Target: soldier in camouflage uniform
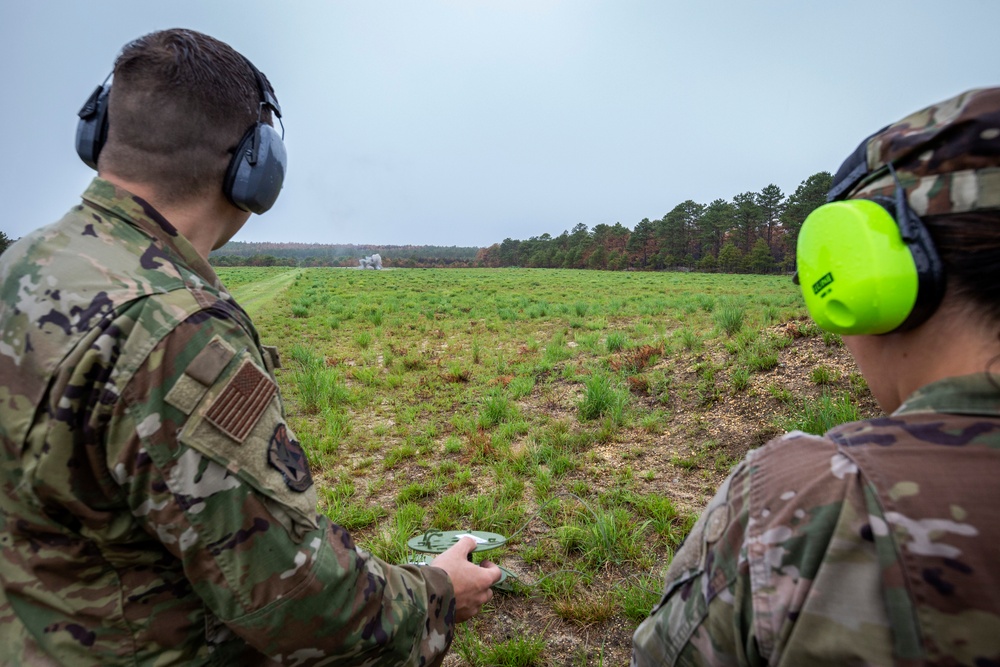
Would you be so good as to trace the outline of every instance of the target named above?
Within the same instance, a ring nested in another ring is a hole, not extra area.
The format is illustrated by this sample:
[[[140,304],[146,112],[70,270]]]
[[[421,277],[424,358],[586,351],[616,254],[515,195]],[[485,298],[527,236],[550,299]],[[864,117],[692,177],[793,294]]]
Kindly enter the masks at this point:
[[[286,422],[273,374],[276,356],[263,347],[248,316],[224,289],[206,259],[209,251],[225,242],[250,216],[224,199],[220,185],[229,154],[246,128],[256,122],[260,92],[248,63],[227,45],[192,31],[173,30],[150,34],[127,46],[117,61],[110,101],[110,135],[100,155],[99,174],[76,207],[57,223],[30,234],[7,251],[0,262],[0,663],[40,665],[436,665],[449,647],[455,624],[475,614],[488,597],[500,570],[467,562],[473,541],[463,540],[428,567],[391,566],[356,547],[348,533],[316,513],[316,493],[303,452]]]
[[[896,183],[885,165],[893,163],[910,206],[928,227],[944,263],[947,279],[946,297],[930,319],[908,332],[843,337],[887,416],[834,428],[821,438],[794,431],[748,454],[720,488],[668,568],[663,598],[634,634],[633,666],[650,665],[1000,665],[1000,381],[997,371],[1000,345],[1000,88],[971,91],[921,111],[869,137],[837,173],[831,193],[837,199],[893,195]]]

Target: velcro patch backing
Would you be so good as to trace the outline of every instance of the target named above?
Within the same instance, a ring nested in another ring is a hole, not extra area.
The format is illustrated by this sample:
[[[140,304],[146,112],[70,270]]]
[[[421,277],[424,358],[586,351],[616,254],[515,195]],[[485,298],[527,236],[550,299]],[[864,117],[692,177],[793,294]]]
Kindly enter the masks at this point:
[[[215,381],[235,355],[235,351],[224,342],[220,337],[216,336],[204,349],[200,351],[185,370],[185,373],[206,387],[210,387]]]
[[[229,381],[221,393],[213,402],[206,415],[206,419],[220,430],[239,443],[243,442],[261,416],[277,389],[273,381],[248,358],[242,364],[236,373]]]

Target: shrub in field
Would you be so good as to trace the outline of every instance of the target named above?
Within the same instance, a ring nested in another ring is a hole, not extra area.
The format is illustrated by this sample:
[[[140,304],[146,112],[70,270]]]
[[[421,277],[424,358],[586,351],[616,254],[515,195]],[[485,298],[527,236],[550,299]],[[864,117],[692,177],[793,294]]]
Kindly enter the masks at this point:
[[[530,318],[535,319],[546,317],[549,315],[550,305],[546,302],[542,301],[532,305],[528,308],[527,313]]]
[[[575,312],[576,316],[582,318],[586,316],[588,312],[589,308],[588,304],[583,302],[576,302],[573,307],[573,311]]]
[[[439,499],[434,503],[432,510],[433,516],[432,522],[435,528],[441,530],[454,530],[459,528],[464,520],[471,515],[472,503],[466,492],[447,494]]]

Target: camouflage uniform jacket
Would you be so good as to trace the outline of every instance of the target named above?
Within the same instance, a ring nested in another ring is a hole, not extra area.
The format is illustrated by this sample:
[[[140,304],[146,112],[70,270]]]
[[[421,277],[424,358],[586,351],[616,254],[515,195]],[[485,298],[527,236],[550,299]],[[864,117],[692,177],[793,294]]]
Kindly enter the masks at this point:
[[[1000,392],[995,378],[977,375],[938,381],[919,390],[890,417],[842,425],[819,437],[794,431],[746,455],[713,499],[668,568],[664,598],[635,632],[632,665],[1000,665],[1000,440]]]
[[[448,576],[439,568],[393,567],[357,549],[346,531],[317,515],[315,491],[303,453],[286,423],[272,370],[273,360],[261,347],[251,322],[189,243],[145,201],[97,178],[83,195],[84,201],[57,223],[33,233],[7,250],[0,261],[0,584],[0,661],[4,664],[81,665],[327,665],[438,665],[451,642],[454,623],[454,595]]]

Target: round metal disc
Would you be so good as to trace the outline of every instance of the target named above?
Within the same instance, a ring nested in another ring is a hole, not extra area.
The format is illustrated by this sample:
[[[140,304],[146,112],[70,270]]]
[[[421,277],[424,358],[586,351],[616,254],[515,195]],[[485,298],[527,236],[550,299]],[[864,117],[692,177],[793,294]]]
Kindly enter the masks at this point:
[[[431,530],[410,539],[407,544],[409,548],[417,552],[437,554],[442,553],[456,543],[464,536],[471,536],[476,540],[477,546],[474,551],[479,552],[491,550],[503,546],[506,542],[506,538],[499,534],[483,531],[454,530],[448,531],[441,531]]]

